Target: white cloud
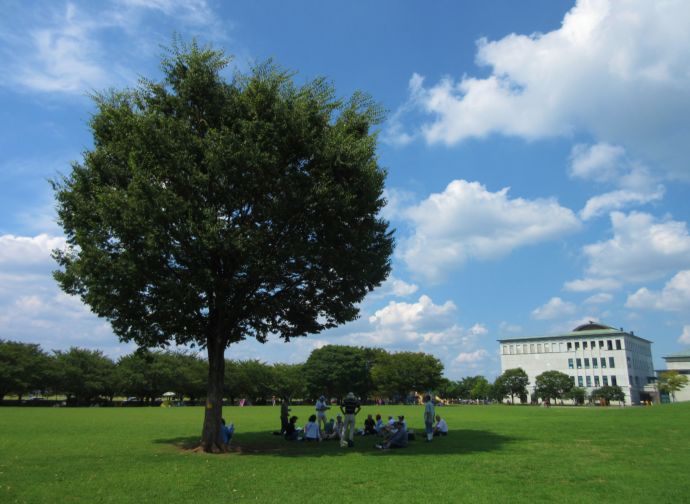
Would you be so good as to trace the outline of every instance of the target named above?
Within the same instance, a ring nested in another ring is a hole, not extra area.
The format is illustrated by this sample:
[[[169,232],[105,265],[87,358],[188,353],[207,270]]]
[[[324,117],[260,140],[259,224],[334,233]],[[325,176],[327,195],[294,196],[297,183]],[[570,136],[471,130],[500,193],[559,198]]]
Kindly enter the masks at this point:
[[[638,204],[645,204],[653,201],[657,201],[663,198],[665,191],[664,186],[660,185],[643,192],[627,190],[618,190],[610,192],[590,198],[579,214],[583,220],[588,220],[598,216],[602,215],[611,210],[618,210],[631,205]]]
[[[681,335],[677,340],[679,343],[686,344],[690,345],[690,325],[684,325],[682,334]]]
[[[490,69],[490,75],[485,78],[464,76],[458,81],[446,78],[435,84],[424,86],[424,77],[414,74],[410,81],[410,98],[404,109],[414,106],[432,117],[419,130],[406,134],[412,136],[421,133],[429,143],[454,144],[464,139],[498,133],[532,139],[583,132],[601,141],[623,146],[635,156],[678,175],[688,177],[687,162],[690,131],[686,119],[690,112],[690,33],[686,21],[690,16],[690,4],[683,0],[652,2],[644,0],[612,1],[602,0],[580,0],[564,18],[561,27],[548,33],[527,35],[511,34],[497,41],[479,40],[476,62]]]
[[[597,290],[615,290],[621,287],[621,282],[611,278],[585,278],[566,282],[564,285],[564,290],[574,292],[585,292]]]
[[[571,159],[570,172],[571,176],[601,182],[614,180],[621,174],[621,166],[625,152],[623,147],[611,145],[603,142],[593,145],[578,144],[573,147],[571,153]]]
[[[86,92],[99,91],[109,87],[131,86],[137,83],[138,74],[148,58],[156,58],[160,52],[160,44],[169,44],[171,33],[179,32],[188,37],[195,35],[212,38],[217,41],[225,39],[225,29],[229,23],[222,24],[205,0],[114,0],[95,6],[88,3],[67,2],[63,4],[52,2],[40,2],[36,9],[8,9],[4,11],[6,22],[0,22],[0,54],[5,60],[0,72],[0,84],[24,91],[84,96]],[[149,20],[150,15],[156,15],[156,25],[162,32],[154,31]]]
[[[523,328],[519,325],[515,324],[511,324],[503,320],[499,325],[499,330],[501,334],[517,334],[522,332]]]
[[[608,293],[599,293],[589,297],[585,299],[584,303],[589,304],[603,304],[611,302],[613,300],[613,296]]]
[[[458,267],[470,259],[491,259],[505,256],[516,248],[555,239],[580,228],[580,223],[572,211],[559,205],[555,199],[526,200],[521,198],[509,199],[507,187],[497,192],[491,192],[477,182],[454,180],[439,194],[433,194],[419,204],[408,209],[406,215],[415,228],[412,236],[401,243],[402,255],[409,269],[418,274],[432,280],[437,280],[448,270]]]
[[[455,362],[460,363],[474,363],[482,360],[486,358],[489,354],[485,349],[480,349],[473,352],[462,352],[455,358]]]
[[[456,307],[452,301],[447,301],[442,305],[435,305],[428,295],[421,295],[417,303],[396,302],[392,301],[384,308],[376,311],[369,319],[369,323],[382,327],[392,326],[408,330],[431,327],[446,324],[449,316],[456,311]]]
[[[625,148],[604,143],[592,145],[578,144],[572,148],[570,174],[574,177],[595,181],[599,184],[609,183],[619,188],[590,198],[579,214],[583,220],[588,220],[606,213],[612,210],[617,210],[633,205],[639,205],[662,199],[665,193],[665,187],[649,174],[649,170],[638,163],[631,163],[625,156]]]
[[[589,261],[587,276],[591,278],[613,278],[621,282],[646,281],[661,277],[670,272],[690,266],[690,236],[685,223],[668,219],[659,221],[647,213],[633,212],[627,215],[619,212],[612,212],[611,217],[613,237],[609,240],[585,246],[583,250]]]
[[[0,266],[9,265],[16,267],[23,265],[43,264],[47,265],[52,264],[51,253],[53,249],[59,249],[64,247],[66,242],[64,237],[42,234],[32,237],[17,236],[9,234],[5,235],[0,235]]]
[[[653,291],[646,288],[641,288],[633,294],[629,295],[626,304],[627,308],[651,309],[663,311],[686,311],[690,309],[690,270],[685,270],[678,273],[670,280],[665,285],[661,291]]]
[[[532,311],[532,318],[539,320],[546,320],[558,318],[575,313],[576,307],[574,304],[563,300],[559,297],[552,297],[547,303],[537,308]]]

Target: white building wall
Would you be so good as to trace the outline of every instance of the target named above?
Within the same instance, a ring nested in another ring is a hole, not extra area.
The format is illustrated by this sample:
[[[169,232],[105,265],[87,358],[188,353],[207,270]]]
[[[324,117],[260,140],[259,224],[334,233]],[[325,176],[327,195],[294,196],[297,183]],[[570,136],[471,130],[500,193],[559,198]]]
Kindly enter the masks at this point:
[[[605,385],[618,385],[626,393],[626,404],[638,404],[640,400],[640,393],[650,377],[654,377],[650,342],[625,333],[608,335],[588,335],[584,331],[581,337],[567,336],[505,340],[501,340],[501,363],[502,371],[520,367],[526,372],[530,381],[528,402],[534,390],[536,377],[546,371],[560,371],[574,378],[576,386],[584,388],[588,395],[595,389]]]
[[[668,371],[674,370],[687,373],[690,368],[690,359],[686,360],[682,360],[676,359],[670,360],[666,360],[666,367]],[[690,383],[674,394],[674,400],[677,402],[683,402],[690,401]]]

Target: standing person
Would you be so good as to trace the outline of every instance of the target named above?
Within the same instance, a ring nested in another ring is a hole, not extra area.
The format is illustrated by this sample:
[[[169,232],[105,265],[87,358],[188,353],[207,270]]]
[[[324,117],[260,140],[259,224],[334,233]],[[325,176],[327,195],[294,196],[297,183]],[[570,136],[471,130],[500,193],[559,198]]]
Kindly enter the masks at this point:
[[[326,418],[326,411],[331,407],[327,405],[325,396],[320,396],[315,405],[316,410],[317,422],[320,430],[325,430]]]
[[[289,413],[291,410],[289,407],[289,398],[286,396],[284,396],[281,405],[280,410],[281,430],[281,434],[285,434],[288,425],[288,421]]]
[[[221,430],[221,434],[222,440],[224,445],[229,446],[235,430],[234,424],[231,423],[228,427],[224,418],[221,418],[221,424],[222,422]]]
[[[434,404],[430,395],[425,395],[425,404],[424,419],[427,442],[431,442],[433,439],[433,423],[435,415],[435,409]]]
[[[341,447],[349,446],[350,447],[354,446],[355,418],[356,414],[361,410],[361,405],[352,392],[349,392],[340,407],[341,410],[345,417],[343,432],[341,438]]]

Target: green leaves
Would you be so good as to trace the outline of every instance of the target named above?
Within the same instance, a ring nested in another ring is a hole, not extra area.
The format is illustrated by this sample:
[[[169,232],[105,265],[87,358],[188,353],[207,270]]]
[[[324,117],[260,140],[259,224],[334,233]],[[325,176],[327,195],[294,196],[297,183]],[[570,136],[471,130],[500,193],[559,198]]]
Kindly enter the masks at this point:
[[[385,174],[376,161],[376,141],[369,128],[381,120],[381,109],[366,95],[358,92],[348,100],[337,100],[332,85],[322,78],[297,86],[291,74],[269,61],[228,82],[221,73],[231,60],[220,51],[176,40],[161,64],[165,77],[159,82],[142,79],[138,88],[94,96],[97,109],[90,123],[95,145],[65,179],[54,182],[59,217],[72,248],[54,254],[61,268],[54,276],[64,290],[79,295],[97,314],[110,320],[118,337],[146,346],[158,346],[169,342],[206,344],[211,334],[222,337],[228,344],[251,336],[262,342],[273,332],[288,340],[351,320],[357,316],[356,304],[389,274],[393,240],[385,221],[379,218]]]

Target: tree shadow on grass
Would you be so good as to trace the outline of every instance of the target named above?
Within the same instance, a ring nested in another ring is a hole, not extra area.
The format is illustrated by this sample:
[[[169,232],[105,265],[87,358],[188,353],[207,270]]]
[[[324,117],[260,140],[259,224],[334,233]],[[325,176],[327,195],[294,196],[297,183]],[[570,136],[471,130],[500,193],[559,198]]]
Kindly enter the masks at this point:
[[[504,445],[519,439],[488,431],[459,429],[450,431],[448,436],[437,437],[430,443],[425,442],[424,432],[417,432],[417,439],[409,442],[407,448],[382,451],[374,447],[381,442],[381,438],[373,436],[356,436],[352,448],[341,448],[338,442],[333,440],[321,442],[287,442],[280,436],[275,436],[268,432],[255,432],[236,434],[232,441],[230,451],[225,455],[265,455],[291,457],[340,457],[352,452],[368,455],[394,454],[398,456],[447,455],[458,455],[482,452],[500,451]],[[153,443],[171,445],[184,451],[199,451],[199,437],[179,437],[167,439],[155,439]]]

